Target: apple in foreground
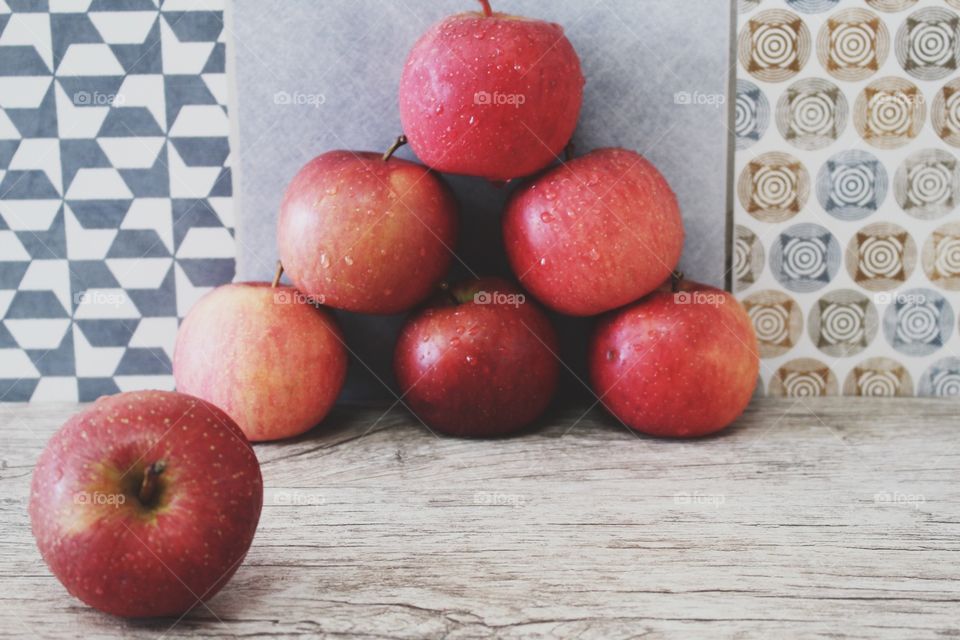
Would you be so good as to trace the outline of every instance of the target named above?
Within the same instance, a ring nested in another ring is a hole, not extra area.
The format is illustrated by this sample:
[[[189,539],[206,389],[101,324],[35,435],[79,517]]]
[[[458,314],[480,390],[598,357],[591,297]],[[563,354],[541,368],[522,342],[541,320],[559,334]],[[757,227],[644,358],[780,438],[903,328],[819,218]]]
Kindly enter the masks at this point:
[[[403,69],[399,89],[399,106],[403,130],[420,160],[438,171],[483,177],[497,182],[535,173],[555,160],[567,145],[575,129],[582,101],[584,80],[578,56],[559,25],[534,19],[492,12],[486,0],[480,0],[484,11],[455,14],[432,26],[414,45]]]
[[[194,305],[179,329],[174,352],[173,371],[178,390],[204,399],[227,411],[251,441],[275,440],[299,435],[321,422],[333,405],[344,383],[348,359],[340,331],[330,313],[315,307],[310,299],[294,288],[285,286],[272,287],[263,281],[223,285],[210,292]]]
[[[331,307],[362,313],[391,314],[404,312],[426,299],[442,279],[451,263],[457,232],[457,205],[453,194],[440,177],[422,165],[369,152],[329,151],[312,160],[300,170],[289,185],[280,208],[277,236],[280,257],[285,271],[297,288]]]
[[[45,562],[70,593],[96,609],[123,617],[178,616],[217,593],[237,570],[253,539],[262,507],[263,487],[258,461],[247,439],[228,415],[205,401],[179,393],[145,390],[104,397],[67,421],[48,443],[34,470],[29,508],[33,534]]]
[[[556,334],[547,317],[512,284],[497,278],[482,278],[464,282],[451,288],[420,313],[412,317],[401,333],[395,350],[395,372],[404,400],[413,412],[429,426],[450,435],[465,437],[488,437],[508,434],[534,421],[547,407],[556,389],[559,371]]]
[[[604,405],[618,418],[633,429],[653,436],[670,437],[698,437],[721,430],[738,418],[748,404],[756,386],[759,369],[758,345],[751,321],[743,308],[733,296],[721,290],[691,282],[680,282],[675,290],[660,290],[635,304],[601,319],[589,348],[589,367],[592,386]]]
[[[651,292],[667,278],[679,262],[684,239],[684,231],[678,203],[666,180],[652,164],[637,153],[619,148],[605,148],[593,151],[548,171],[519,188],[508,202],[503,220],[504,241],[508,259],[520,283],[545,305],[564,314],[579,316],[595,315],[627,304]]]

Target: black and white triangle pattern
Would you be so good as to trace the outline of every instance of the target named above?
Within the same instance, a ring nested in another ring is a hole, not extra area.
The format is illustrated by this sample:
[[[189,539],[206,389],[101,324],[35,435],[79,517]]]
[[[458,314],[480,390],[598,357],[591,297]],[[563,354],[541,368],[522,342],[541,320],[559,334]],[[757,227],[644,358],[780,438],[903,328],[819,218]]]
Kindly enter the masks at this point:
[[[141,388],[172,388],[171,359],[177,324],[196,299],[212,287],[231,280],[235,270],[223,0],[0,0],[0,401],[93,400],[100,395]]]

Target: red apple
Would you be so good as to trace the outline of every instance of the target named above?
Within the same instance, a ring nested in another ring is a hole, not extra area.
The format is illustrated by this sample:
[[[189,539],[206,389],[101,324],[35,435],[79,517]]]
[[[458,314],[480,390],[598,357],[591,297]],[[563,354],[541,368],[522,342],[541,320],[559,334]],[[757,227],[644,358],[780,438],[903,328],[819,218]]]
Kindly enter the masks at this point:
[[[746,408],[756,386],[759,368],[758,346],[750,318],[732,294],[697,283],[681,282],[677,291],[661,290],[632,305],[600,320],[590,347],[589,366],[592,385],[604,405],[619,419],[637,431],[656,436],[675,437],[694,437],[713,433],[731,424]]]
[[[255,441],[272,440],[300,435],[322,421],[331,408],[343,385],[347,366],[347,355],[340,331],[330,313],[312,306],[313,301],[292,287],[271,287],[267,282],[225,284],[209,293],[196,303],[182,323],[176,339],[173,368],[177,389],[209,401],[226,411],[238,424],[249,439]]]
[[[463,437],[480,437],[504,435],[527,425],[542,413],[551,400],[557,385],[559,371],[556,334],[547,317],[514,286],[498,278],[484,278],[465,282],[452,288],[432,305],[410,319],[402,331],[395,350],[395,372],[405,403],[429,426],[445,433]]]
[[[581,105],[584,81],[578,56],[559,25],[543,21],[491,12],[487,0],[481,0],[485,12],[468,12],[449,17],[431,27],[414,46],[405,65],[399,86],[399,103],[402,128],[418,157],[427,165],[439,171],[483,177],[500,181],[528,175],[550,164],[561,153],[574,132]]]
[[[367,152],[331,151],[315,158],[300,170],[289,186],[281,206],[278,227],[278,246],[283,267],[297,288],[335,308],[364,313],[391,314],[405,311],[427,298],[447,272],[456,242],[456,200],[440,177],[418,164]]]
[[[676,199],[665,179],[651,163],[634,152],[617,148],[599,149],[554,168],[524,185],[513,194],[507,205],[503,221],[503,233],[508,259],[521,284],[548,307],[569,315],[582,316],[593,315],[627,304],[649,293],[665,280],[678,264],[684,240],[683,224]]]
[[[67,421],[48,443],[34,470],[29,508],[33,533],[44,560],[70,593],[98,610],[125,617],[177,616],[214,596],[236,571],[251,544],[261,512],[263,488],[259,464],[249,443],[232,419],[210,403],[181,393],[146,391],[103,397]]]

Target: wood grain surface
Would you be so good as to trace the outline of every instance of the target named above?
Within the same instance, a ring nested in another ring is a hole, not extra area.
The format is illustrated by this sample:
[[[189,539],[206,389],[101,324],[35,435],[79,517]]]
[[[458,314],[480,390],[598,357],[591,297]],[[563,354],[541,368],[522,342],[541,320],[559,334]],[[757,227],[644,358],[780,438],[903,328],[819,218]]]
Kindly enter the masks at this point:
[[[561,410],[522,436],[489,442],[437,438],[404,411],[339,410],[326,424],[296,441],[256,446],[268,491],[258,533],[245,563],[221,593],[180,620],[123,621],[95,612],[69,596],[45,567],[32,541],[26,507],[33,464],[47,439],[77,407],[60,405],[0,405],[0,532],[0,637],[167,638],[191,637],[548,638],[959,638],[960,622],[960,405],[951,401],[838,399],[816,401],[764,400],[755,402],[736,426],[721,436],[689,443],[638,437],[599,411]]]

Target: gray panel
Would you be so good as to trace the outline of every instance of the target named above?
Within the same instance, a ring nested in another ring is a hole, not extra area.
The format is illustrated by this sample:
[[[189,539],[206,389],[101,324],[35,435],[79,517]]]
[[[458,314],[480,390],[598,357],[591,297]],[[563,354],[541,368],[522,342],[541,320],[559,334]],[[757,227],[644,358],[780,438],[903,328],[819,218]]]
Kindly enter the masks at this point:
[[[403,63],[414,41],[433,23],[449,14],[479,8],[473,0],[434,0],[428,3],[402,0],[234,0],[231,17],[237,104],[234,145],[239,279],[270,279],[276,258],[275,225],[279,202],[290,178],[309,159],[330,149],[383,150],[400,131],[396,92]],[[690,277],[723,287],[725,264],[728,130],[726,105],[705,103],[726,97],[729,83],[730,3],[717,0],[605,0],[586,2],[537,2],[533,0],[493,0],[494,10],[537,17],[562,24],[579,55],[587,81],[583,108],[574,141],[578,154],[600,146],[622,146],[642,152],[661,169],[677,193],[686,222],[687,238],[682,268]],[[462,205],[463,229],[458,255],[477,273],[508,273],[500,244],[499,215],[510,188],[497,188],[477,179],[450,177]],[[382,335],[369,341],[347,326],[356,353],[387,380],[390,355]],[[391,332],[396,322],[363,319],[363,332]],[[276,94],[315,96],[314,104],[277,104]],[[348,382],[348,398],[364,398],[370,379]],[[581,334],[589,325],[577,322],[562,328],[564,333]],[[405,147],[397,155],[413,160],[412,152]],[[568,355],[576,362],[577,345],[570,345]],[[679,94],[689,97],[692,104],[677,104]]]

